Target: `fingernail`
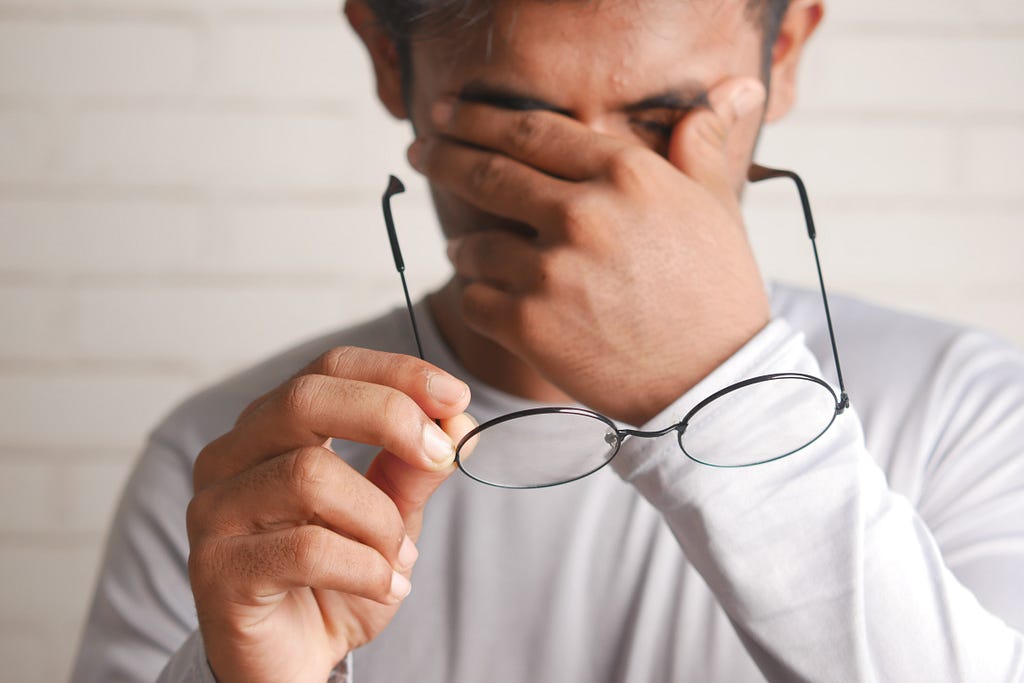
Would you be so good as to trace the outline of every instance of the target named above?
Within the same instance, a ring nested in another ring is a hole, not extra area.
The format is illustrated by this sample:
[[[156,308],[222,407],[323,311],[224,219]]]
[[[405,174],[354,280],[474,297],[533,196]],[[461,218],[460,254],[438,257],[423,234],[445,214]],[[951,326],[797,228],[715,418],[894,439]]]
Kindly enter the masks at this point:
[[[442,403],[449,404],[454,404],[460,401],[466,394],[468,387],[462,382],[448,375],[440,374],[433,374],[428,378],[427,385],[427,389],[431,396]]]
[[[443,99],[434,103],[431,113],[433,122],[440,127],[446,126],[452,118],[454,107],[450,101]]]
[[[424,426],[423,441],[426,454],[431,461],[438,465],[447,465],[454,461],[454,444],[449,437],[434,424],[430,423]]]
[[[390,589],[390,595],[396,602],[404,599],[411,591],[411,582],[401,574],[397,572],[393,572]]]
[[[741,118],[749,114],[762,105],[765,97],[765,91],[763,86],[759,82],[751,81],[746,84],[735,93],[732,98],[732,104],[737,118]]]
[[[401,569],[409,569],[414,565],[418,558],[418,551],[411,539],[406,535],[398,552],[398,561]]]
[[[422,150],[422,142],[417,138],[409,147],[407,151],[407,159],[412,167],[417,170],[421,170],[420,161]]]

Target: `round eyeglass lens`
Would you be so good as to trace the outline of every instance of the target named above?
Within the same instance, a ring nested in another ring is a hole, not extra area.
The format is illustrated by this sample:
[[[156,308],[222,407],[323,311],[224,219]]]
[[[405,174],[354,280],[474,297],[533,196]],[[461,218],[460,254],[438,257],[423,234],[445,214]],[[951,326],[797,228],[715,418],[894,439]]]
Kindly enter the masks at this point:
[[[617,452],[619,440],[615,426],[599,416],[581,411],[562,412],[544,411],[507,419],[503,418],[483,424],[459,445],[458,456],[460,468],[471,477],[484,483],[509,488],[535,488],[565,483],[589,474],[604,466]]]
[[[837,399],[832,389],[824,382],[808,376],[777,376],[734,386],[702,407],[692,415],[679,439],[680,447],[690,458],[703,464],[720,467],[739,467],[753,465],[781,458],[805,447],[824,433],[835,419]]]

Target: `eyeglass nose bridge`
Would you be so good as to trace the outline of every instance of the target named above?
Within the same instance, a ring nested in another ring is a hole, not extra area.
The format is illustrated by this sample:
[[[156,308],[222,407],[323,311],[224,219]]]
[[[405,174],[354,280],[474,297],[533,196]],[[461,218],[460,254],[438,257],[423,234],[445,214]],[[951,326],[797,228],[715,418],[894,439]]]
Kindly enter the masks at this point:
[[[676,432],[680,435],[684,432],[687,426],[688,420],[684,420],[679,422],[658,430],[648,431],[632,429],[621,429],[617,431],[620,436],[619,442],[622,443],[626,437],[653,438],[659,438],[672,432]]]

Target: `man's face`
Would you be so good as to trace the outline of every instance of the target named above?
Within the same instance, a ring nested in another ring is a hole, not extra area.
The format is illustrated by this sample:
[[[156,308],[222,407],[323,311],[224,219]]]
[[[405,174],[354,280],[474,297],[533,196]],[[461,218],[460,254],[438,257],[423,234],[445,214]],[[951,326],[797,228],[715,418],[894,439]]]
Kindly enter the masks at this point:
[[[440,38],[414,41],[411,47],[412,85],[409,116],[420,136],[433,130],[430,114],[433,103],[443,95],[479,101],[510,109],[551,109],[568,115],[596,131],[665,153],[672,128],[692,107],[703,104],[706,91],[730,76],[758,76],[761,72],[762,34],[746,15],[746,0],[608,0],[597,2],[551,2],[528,0],[497,2],[492,21]],[[481,229],[506,226],[507,221],[484,213],[434,186],[434,200],[446,235],[454,236]],[[729,169],[738,193],[756,141],[754,134],[729,139]]]

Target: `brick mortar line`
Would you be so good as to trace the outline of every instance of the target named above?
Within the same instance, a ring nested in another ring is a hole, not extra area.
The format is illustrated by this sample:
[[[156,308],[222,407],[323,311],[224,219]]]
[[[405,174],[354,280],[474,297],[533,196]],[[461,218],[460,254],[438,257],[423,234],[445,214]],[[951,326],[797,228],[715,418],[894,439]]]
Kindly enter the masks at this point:
[[[237,205],[247,209],[254,205],[307,208],[311,206],[345,208],[365,205],[368,210],[379,202],[379,193],[373,189],[288,191],[211,189],[206,185],[139,186],[109,184],[99,185],[68,185],[5,183],[0,182],[0,201],[51,201],[55,200],[100,202],[104,201],[194,203],[212,203],[223,209]],[[936,194],[894,195],[856,193],[846,194],[823,193],[819,191],[815,198],[815,204],[844,210],[859,209],[867,212],[864,202],[870,202],[872,211],[882,208],[897,207],[932,209],[994,210],[1015,212],[1024,210],[1024,196],[1015,191],[997,195],[963,194],[950,198],[948,193]],[[428,202],[409,203],[410,210],[426,210],[432,208]]]
[[[185,184],[137,186],[112,184],[93,185],[79,184],[21,183],[7,183],[0,181],[0,201],[12,199],[63,200],[93,200],[156,201],[200,203],[220,206],[236,204],[243,206],[274,204],[302,204],[318,206],[350,205],[354,203],[379,202],[379,192],[370,189],[302,190],[235,190],[223,188],[213,188],[204,184],[189,185]]]
[[[869,109],[850,109],[838,107],[821,107],[807,106],[802,108],[799,107],[792,112],[792,119],[814,124],[833,123],[840,125],[884,124],[919,125],[969,126],[1020,125],[1024,124],[1024,105],[1018,110],[1006,110],[998,109],[988,110],[958,111],[906,108],[898,110]],[[795,128],[798,123],[790,123]]]
[[[25,92],[0,94],[0,114],[6,109],[30,113],[40,108],[48,112],[56,110],[71,116],[77,114],[116,113],[221,114],[250,114],[254,116],[295,115],[303,116],[313,114],[330,118],[336,117],[357,123],[367,123],[371,115],[376,120],[376,113],[364,103],[329,96],[239,95],[205,93],[198,89],[192,92],[145,95],[120,95]]]
[[[69,357],[60,359],[46,358],[15,358],[8,356],[0,356],[0,375],[6,378],[29,377],[59,373],[63,376],[72,375],[78,379],[143,379],[162,380],[171,379],[192,381],[205,375],[201,364],[175,359],[140,356],[136,359],[106,359],[69,352]],[[0,443],[0,450],[5,446]]]
[[[231,201],[214,200],[200,193],[177,196],[119,187],[83,188],[24,186],[15,185],[6,187],[0,182],[0,207],[4,203],[63,203],[68,205],[81,204],[114,204],[120,206],[160,207],[166,205],[179,208],[193,208],[200,212],[213,211],[230,211],[235,209],[336,210],[366,210],[376,215],[379,210],[379,193],[370,190],[318,195],[290,196],[278,193],[229,198]],[[425,195],[421,198],[418,194],[409,196],[406,207],[410,213],[425,211],[433,212],[433,207]]]
[[[40,531],[36,532],[22,531],[0,531],[0,544],[9,549],[54,550],[63,550],[69,545],[74,546],[69,550],[91,549],[104,541],[105,531]]]
[[[391,280],[385,277],[367,279],[362,277],[353,278],[327,273],[313,278],[299,274],[276,274],[271,277],[255,271],[237,277],[197,276],[187,273],[164,276],[153,276],[128,273],[115,275],[82,273],[69,277],[60,274],[51,276],[41,274],[20,280],[0,279],[0,292],[9,287],[16,290],[28,286],[36,290],[51,290],[56,293],[74,295],[80,293],[85,287],[93,287],[93,294],[106,292],[124,293],[125,288],[131,288],[133,294],[145,289],[185,293],[191,291],[209,294],[221,290],[229,291],[239,289],[255,293],[266,289],[278,294],[305,293],[312,289],[328,294],[368,290],[376,291]],[[104,357],[75,356],[64,361],[80,369],[82,363],[121,363]],[[21,364],[27,357],[0,354],[0,371],[4,370],[4,364]],[[179,361],[167,361],[173,364],[163,369],[169,372],[189,372],[197,368],[189,365],[178,365]],[[155,356],[152,360],[143,356],[138,358],[138,362],[164,362]],[[829,240],[829,235],[822,236]]]
[[[110,273],[108,269],[101,272],[85,270],[52,272],[38,271],[0,271],[0,289],[29,285],[60,289],[89,287],[121,289],[126,285],[139,288],[172,288],[185,290],[192,289],[207,291],[215,289],[231,289],[241,286],[250,290],[297,290],[316,289],[333,290],[341,286],[351,286],[353,279],[343,273],[326,271],[311,273],[307,271],[274,271],[270,269],[252,269],[225,274],[212,269],[204,271],[184,269],[159,272],[147,272],[129,271]],[[380,261],[383,267],[388,266],[384,250],[387,246],[382,246]],[[391,282],[388,275],[386,270],[379,280]],[[359,281],[366,279],[360,276]]]
[[[966,39],[988,39],[992,38],[1014,40],[1024,39],[1024,18],[1006,20],[969,18],[966,22],[944,23],[922,23],[909,20],[902,22],[847,21],[842,23],[829,24],[826,15],[826,22],[821,29],[826,37],[819,39],[824,42],[831,38],[884,38],[947,39],[951,38]]]
[[[191,5],[177,3],[164,6],[152,5],[145,7],[127,5],[116,7],[64,5],[44,6],[0,4],[0,23],[6,21],[56,25],[75,22],[86,23],[131,24],[158,26],[174,24],[199,28],[203,26],[219,27],[262,27],[311,28],[336,27],[342,31],[351,31],[340,12],[331,12],[316,8],[296,8],[292,9],[270,8],[263,10],[252,8],[211,8],[197,2]]]
[[[7,4],[0,2],[0,24],[6,21],[17,22],[29,22],[45,24],[59,24],[73,21],[95,23],[123,24],[128,23],[164,26],[171,24],[198,25],[213,16],[213,11],[204,12],[173,5],[163,7],[153,6],[142,8],[126,5],[122,8],[98,7],[84,7],[76,5],[59,5],[42,6],[27,4]]]
[[[332,18],[344,27],[344,20],[339,10],[333,6],[315,7],[302,6],[289,9],[277,7],[208,7],[200,2],[183,2],[154,3],[141,8],[129,2],[119,3],[98,3],[90,7],[65,1],[41,7],[27,2],[9,2],[0,2],[0,19],[17,18],[57,21],[71,19],[130,20],[165,21],[169,18],[187,18],[204,21],[213,19],[275,25],[285,21],[303,25],[307,23],[320,26],[326,18]],[[968,16],[962,19],[926,22],[911,19],[886,21],[852,19],[840,22],[828,19],[825,28],[831,35],[901,36],[974,37],[1024,36],[1024,19],[1013,17],[1006,19]]]
[[[72,459],[75,464],[96,465],[120,465],[137,457],[142,444],[115,448],[98,447],[92,448],[71,447],[67,448],[41,447],[37,444],[14,446],[0,442],[0,464],[15,464],[27,461],[48,465],[67,464]]]
[[[110,114],[127,114],[204,115],[215,114],[248,115],[254,118],[278,116],[317,116],[342,119],[345,123],[375,125],[384,120],[384,115],[365,103],[339,98],[278,95],[224,95],[197,92],[177,95],[77,95],[34,93],[0,93],[0,114],[58,113],[71,118],[81,115]],[[832,123],[841,125],[878,124],[975,125],[1024,125],[1024,106],[1011,105],[1007,108],[945,110],[932,107],[889,109],[874,107],[815,106],[798,104],[790,118],[800,117],[813,124]]]

